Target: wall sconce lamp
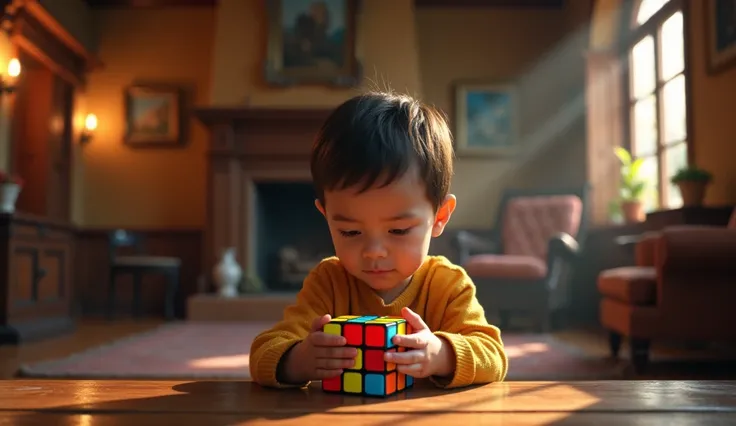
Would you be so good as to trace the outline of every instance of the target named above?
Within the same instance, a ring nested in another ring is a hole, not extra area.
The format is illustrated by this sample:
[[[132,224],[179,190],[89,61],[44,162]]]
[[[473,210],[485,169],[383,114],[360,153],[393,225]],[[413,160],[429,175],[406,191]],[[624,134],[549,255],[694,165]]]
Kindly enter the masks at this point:
[[[84,127],[81,132],[80,139],[80,144],[85,144],[91,141],[93,137],[94,132],[96,129],[98,124],[98,120],[95,114],[90,113],[86,116],[85,120]]]
[[[21,64],[17,58],[12,58],[8,64],[6,75],[4,75],[0,81],[0,91],[10,93],[15,90],[15,85],[17,78],[21,72]]]

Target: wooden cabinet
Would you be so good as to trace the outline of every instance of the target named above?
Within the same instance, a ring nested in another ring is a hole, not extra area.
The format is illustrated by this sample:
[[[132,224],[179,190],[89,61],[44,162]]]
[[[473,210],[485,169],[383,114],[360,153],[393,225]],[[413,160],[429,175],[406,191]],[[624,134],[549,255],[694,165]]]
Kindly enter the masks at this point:
[[[72,261],[74,249],[74,232],[68,225],[36,217],[17,215],[0,215],[0,302],[0,344],[14,343],[52,336],[71,330],[74,326],[72,315],[73,292],[72,277]]]
[[[0,1],[0,13],[3,17],[3,30],[7,32],[14,53],[22,65],[21,73],[14,82],[14,91],[6,93],[9,122],[7,153],[9,172],[23,178],[24,185],[16,204],[16,214],[0,216],[0,344],[54,336],[72,328],[73,281],[72,258],[75,235],[71,223],[72,186],[71,181],[73,147],[76,142],[73,121],[76,95],[84,90],[88,74],[101,65],[97,57],[49,13],[42,2],[36,1]],[[85,25],[83,18],[78,24]]]

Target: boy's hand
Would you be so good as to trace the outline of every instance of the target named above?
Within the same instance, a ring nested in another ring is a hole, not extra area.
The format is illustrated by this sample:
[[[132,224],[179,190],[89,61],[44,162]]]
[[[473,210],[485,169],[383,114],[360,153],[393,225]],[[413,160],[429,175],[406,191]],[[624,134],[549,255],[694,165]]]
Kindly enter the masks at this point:
[[[386,353],[385,360],[396,364],[399,372],[419,378],[434,376],[449,376],[454,370],[454,363],[453,350],[447,342],[434,334],[424,322],[419,315],[407,308],[402,309],[402,315],[413,329],[414,333],[410,335],[397,335],[393,337],[393,342],[397,345],[409,348],[404,352],[394,352]]]
[[[327,334],[320,329],[331,320],[331,315],[325,315],[314,320],[310,334],[293,348],[286,357],[284,369],[286,381],[293,383],[301,383],[312,380],[331,378],[341,374],[344,368],[348,368],[354,365],[357,352],[355,348],[345,346],[346,342],[345,337]]]

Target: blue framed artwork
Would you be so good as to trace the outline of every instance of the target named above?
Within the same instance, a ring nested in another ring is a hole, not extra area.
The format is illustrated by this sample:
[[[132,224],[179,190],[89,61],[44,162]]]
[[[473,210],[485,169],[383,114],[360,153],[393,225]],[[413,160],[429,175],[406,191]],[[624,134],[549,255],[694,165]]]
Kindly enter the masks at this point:
[[[455,140],[456,150],[459,155],[506,155],[514,153],[518,148],[518,97],[515,87],[511,85],[473,84],[461,84],[456,86],[455,113]]]
[[[265,72],[265,78],[268,83],[279,86],[313,84],[341,86],[357,86],[361,79],[361,67],[356,56],[356,29],[359,0],[269,0],[267,4],[268,10],[268,35]]]
[[[707,0],[703,2],[705,6],[706,21],[708,64],[708,70],[712,73],[717,73],[733,65],[736,61],[736,0]]]

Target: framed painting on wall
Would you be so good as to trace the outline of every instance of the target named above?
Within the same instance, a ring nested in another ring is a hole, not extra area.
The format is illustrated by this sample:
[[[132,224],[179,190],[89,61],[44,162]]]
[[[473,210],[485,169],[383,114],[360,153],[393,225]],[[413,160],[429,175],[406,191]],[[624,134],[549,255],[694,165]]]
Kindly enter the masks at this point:
[[[518,148],[518,101],[517,90],[513,85],[501,84],[457,84],[455,88],[455,109],[454,113],[456,150],[459,155],[485,156],[490,155],[509,155],[515,153]]]
[[[708,69],[710,73],[717,73],[727,68],[736,64],[736,0],[704,0],[706,19],[706,32]]]
[[[361,66],[356,56],[356,29],[359,4],[360,0],[269,0],[267,4],[268,10],[268,29],[265,78],[268,83],[279,86],[296,85],[325,85],[349,87],[359,85],[361,78]]]
[[[183,102],[184,90],[178,87],[162,84],[137,84],[125,88],[125,144],[134,147],[177,147],[185,143],[183,128],[184,128]]]

